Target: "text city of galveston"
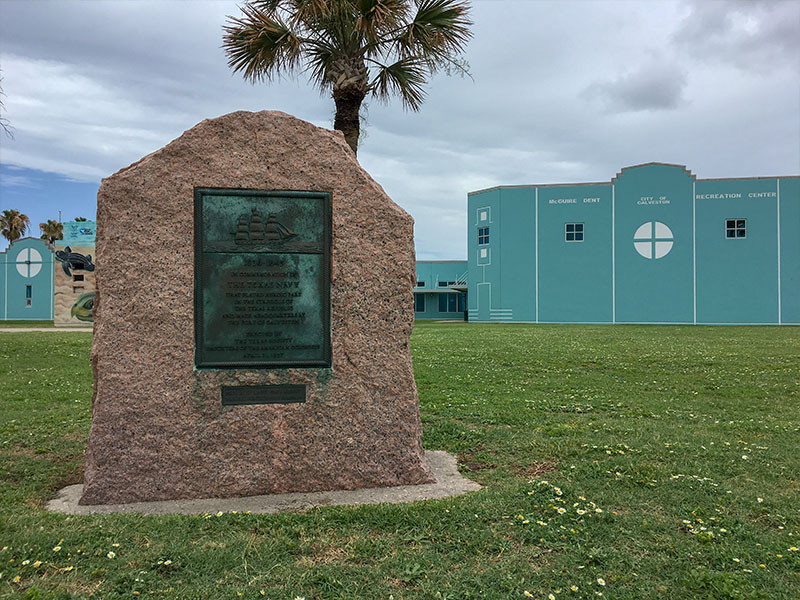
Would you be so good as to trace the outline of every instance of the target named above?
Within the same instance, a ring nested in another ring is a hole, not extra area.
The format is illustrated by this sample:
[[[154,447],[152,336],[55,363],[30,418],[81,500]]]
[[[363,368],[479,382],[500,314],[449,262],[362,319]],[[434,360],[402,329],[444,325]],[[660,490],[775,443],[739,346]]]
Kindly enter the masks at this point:
[[[328,367],[331,363],[330,330],[330,278],[331,202],[330,193],[197,188],[195,192],[195,364],[200,368]]]

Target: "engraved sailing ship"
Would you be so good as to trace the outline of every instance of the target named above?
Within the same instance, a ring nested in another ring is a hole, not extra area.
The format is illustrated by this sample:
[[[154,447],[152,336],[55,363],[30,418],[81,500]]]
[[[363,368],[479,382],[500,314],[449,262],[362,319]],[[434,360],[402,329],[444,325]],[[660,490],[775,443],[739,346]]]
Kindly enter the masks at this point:
[[[234,242],[238,245],[259,245],[267,243],[279,243],[287,241],[297,236],[297,234],[278,221],[277,217],[273,214],[269,215],[265,223],[254,207],[250,215],[244,214],[239,217],[236,231],[234,233]]]

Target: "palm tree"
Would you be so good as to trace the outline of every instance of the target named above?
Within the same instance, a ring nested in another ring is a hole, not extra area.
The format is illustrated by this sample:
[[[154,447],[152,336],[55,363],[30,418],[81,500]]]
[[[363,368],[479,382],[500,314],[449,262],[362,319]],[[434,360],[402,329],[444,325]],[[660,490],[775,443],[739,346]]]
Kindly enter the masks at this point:
[[[63,239],[63,224],[55,220],[49,220],[45,223],[40,223],[39,226],[41,233],[42,231],[41,239],[47,239],[51,245],[57,240]]]
[[[469,13],[470,3],[465,0],[249,0],[240,9],[244,16],[230,17],[224,29],[223,44],[231,68],[253,83],[300,71],[306,72],[322,92],[330,91],[336,106],[334,128],[343,132],[352,150],[357,153],[360,130],[359,116],[362,103],[368,94],[385,102],[392,94],[399,95],[406,109],[419,110],[425,96],[424,87],[429,76],[438,70],[466,72],[466,63],[459,57],[466,43],[471,38]]]
[[[14,209],[6,209],[0,215],[0,234],[7,239],[10,243],[17,240],[27,233],[30,227],[30,220],[28,216]]]

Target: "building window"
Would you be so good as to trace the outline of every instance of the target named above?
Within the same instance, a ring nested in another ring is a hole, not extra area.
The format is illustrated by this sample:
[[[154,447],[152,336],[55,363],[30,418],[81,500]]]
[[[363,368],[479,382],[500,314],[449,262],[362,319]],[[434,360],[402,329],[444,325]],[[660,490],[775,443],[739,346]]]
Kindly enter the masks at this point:
[[[478,228],[478,245],[484,245],[489,243],[489,227],[484,227],[482,228]]]
[[[457,281],[439,281],[438,284],[439,287],[448,287],[452,285],[456,285]]]
[[[442,313],[452,312],[456,312],[457,308],[456,304],[457,302],[456,294],[440,294],[439,297],[439,312]]]
[[[451,313],[464,312],[466,309],[466,295],[462,293],[455,294],[439,294],[439,313]]]
[[[726,238],[746,238],[746,219],[726,219]]]
[[[84,275],[82,274],[73,274],[73,281],[75,282],[84,281]]]
[[[584,223],[565,223],[565,241],[570,242],[580,242],[584,241]]]
[[[416,283],[416,287],[424,288],[425,286],[425,282],[423,281],[417,281]]]
[[[414,308],[415,312],[425,312],[425,295],[421,293],[414,293]]]
[[[25,294],[26,304],[25,302],[26,307],[31,307],[32,305],[32,285],[26,285],[25,288]]]

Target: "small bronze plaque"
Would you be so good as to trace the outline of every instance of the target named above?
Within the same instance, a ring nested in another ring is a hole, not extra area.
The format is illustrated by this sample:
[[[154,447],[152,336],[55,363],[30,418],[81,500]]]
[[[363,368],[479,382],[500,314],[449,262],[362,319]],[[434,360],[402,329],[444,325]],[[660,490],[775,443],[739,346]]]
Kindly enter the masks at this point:
[[[330,328],[330,284],[331,196],[325,192],[265,191],[197,188],[195,192],[195,362],[197,367],[248,368],[329,367],[331,363]]]
[[[305,403],[306,389],[305,385],[286,384],[281,385],[240,386],[232,387],[223,386],[221,389],[222,405],[240,405],[273,404]]]

